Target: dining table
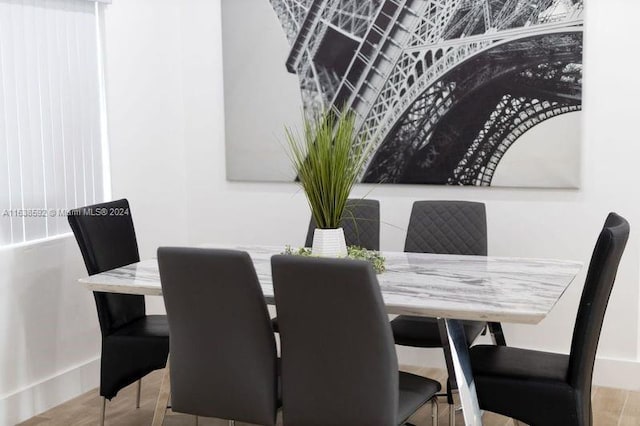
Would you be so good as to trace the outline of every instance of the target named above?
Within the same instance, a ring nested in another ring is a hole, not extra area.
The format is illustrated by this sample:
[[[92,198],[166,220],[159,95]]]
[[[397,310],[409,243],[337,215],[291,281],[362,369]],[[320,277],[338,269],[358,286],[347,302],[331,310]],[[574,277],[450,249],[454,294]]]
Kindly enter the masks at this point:
[[[547,316],[580,271],[584,263],[577,261],[504,257],[432,254],[383,251],[385,271],[377,275],[386,309],[389,314],[438,318],[446,363],[452,388],[457,389],[465,424],[471,426],[482,425],[482,415],[476,392],[467,342],[462,321],[469,320],[497,323],[537,324]],[[139,262],[80,279],[81,283],[91,291],[159,296],[163,295],[157,259],[148,259]],[[283,247],[204,244],[198,247],[235,249],[245,251],[251,256],[267,304],[275,304],[270,258],[285,251]],[[170,395],[168,360],[154,413],[153,425],[162,425]]]

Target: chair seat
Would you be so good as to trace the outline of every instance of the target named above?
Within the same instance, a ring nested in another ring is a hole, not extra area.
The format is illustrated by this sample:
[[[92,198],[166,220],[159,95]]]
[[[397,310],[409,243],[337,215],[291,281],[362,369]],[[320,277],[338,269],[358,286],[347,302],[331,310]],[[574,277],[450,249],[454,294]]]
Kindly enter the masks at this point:
[[[470,349],[471,358],[474,375],[490,375],[496,377],[512,379],[522,379],[566,382],[569,364],[569,356],[562,354],[543,352],[510,347],[487,345],[476,345]]]
[[[437,319],[433,318],[420,317],[401,315],[391,321],[391,325],[394,337],[395,343],[399,345],[415,347],[422,347],[429,348],[442,347],[442,343]],[[472,321],[463,321],[466,336],[469,345],[481,334],[487,323]]]
[[[576,391],[569,384],[567,380],[569,361],[568,355],[499,346],[479,345],[470,349],[471,361],[480,408],[486,410],[509,416],[532,425],[578,425],[578,415],[576,409]]]
[[[439,382],[424,377],[401,371],[399,374],[399,394],[398,419],[401,420],[400,424],[404,424],[407,419],[423,405],[432,398],[440,391],[441,387]]]
[[[117,329],[111,336],[130,337],[141,337],[160,338],[164,337],[168,338],[169,334],[169,329],[167,319],[165,315],[148,315],[137,320],[131,322]]]

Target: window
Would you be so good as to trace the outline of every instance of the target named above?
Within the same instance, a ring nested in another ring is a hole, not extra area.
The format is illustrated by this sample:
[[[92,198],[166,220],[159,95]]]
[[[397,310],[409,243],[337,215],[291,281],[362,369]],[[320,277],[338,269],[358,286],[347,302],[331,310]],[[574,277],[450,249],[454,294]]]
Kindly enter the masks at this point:
[[[34,240],[69,232],[66,217],[67,209],[104,200],[107,185],[105,161],[104,101],[102,79],[101,48],[98,20],[99,4],[86,0],[1,0],[0,5],[0,246]]]

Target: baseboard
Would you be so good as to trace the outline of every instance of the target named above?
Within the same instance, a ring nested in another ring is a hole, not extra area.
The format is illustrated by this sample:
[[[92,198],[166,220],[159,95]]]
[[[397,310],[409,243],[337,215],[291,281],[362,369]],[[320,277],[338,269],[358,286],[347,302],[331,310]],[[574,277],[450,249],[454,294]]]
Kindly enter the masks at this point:
[[[441,348],[421,348],[396,345],[396,349],[398,356],[399,365],[444,369],[447,367],[446,366],[442,350]]]
[[[631,360],[626,360],[607,358],[597,358],[594,370],[593,381],[593,385],[638,391],[640,390],[640,362]],[[440,348],[432,349],[412,348],[397,346],[399,361],[401,365],[409,366],[437,368],[444,369],[445,367],[444,358]]]
[[[636,391],[640,391],[640,362],[636,361],[607,358],[597,358],[594,371],[593,382],[594,385],[608,387],[624,389]]]
[[[10,426],[28,419],[97,387],[99,383],[100,357],[70,368],[56,375],[16,391],[0,396],[0,425]]]

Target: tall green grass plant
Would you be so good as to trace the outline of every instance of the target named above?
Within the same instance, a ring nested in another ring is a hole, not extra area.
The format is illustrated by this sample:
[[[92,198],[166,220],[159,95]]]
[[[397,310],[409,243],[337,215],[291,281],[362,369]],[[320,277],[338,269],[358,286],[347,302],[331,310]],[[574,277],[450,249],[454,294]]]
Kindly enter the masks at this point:
[[[329,110],[310,119],[305,117],[302,133],[285,128],[291,162],[306,196],[318,229],[334,229],[338,227],[351,191],[358,178],[370,152],[370,147],[367,142],[357,136],[355,126],[355,114],[348,109],[339,115]]]

